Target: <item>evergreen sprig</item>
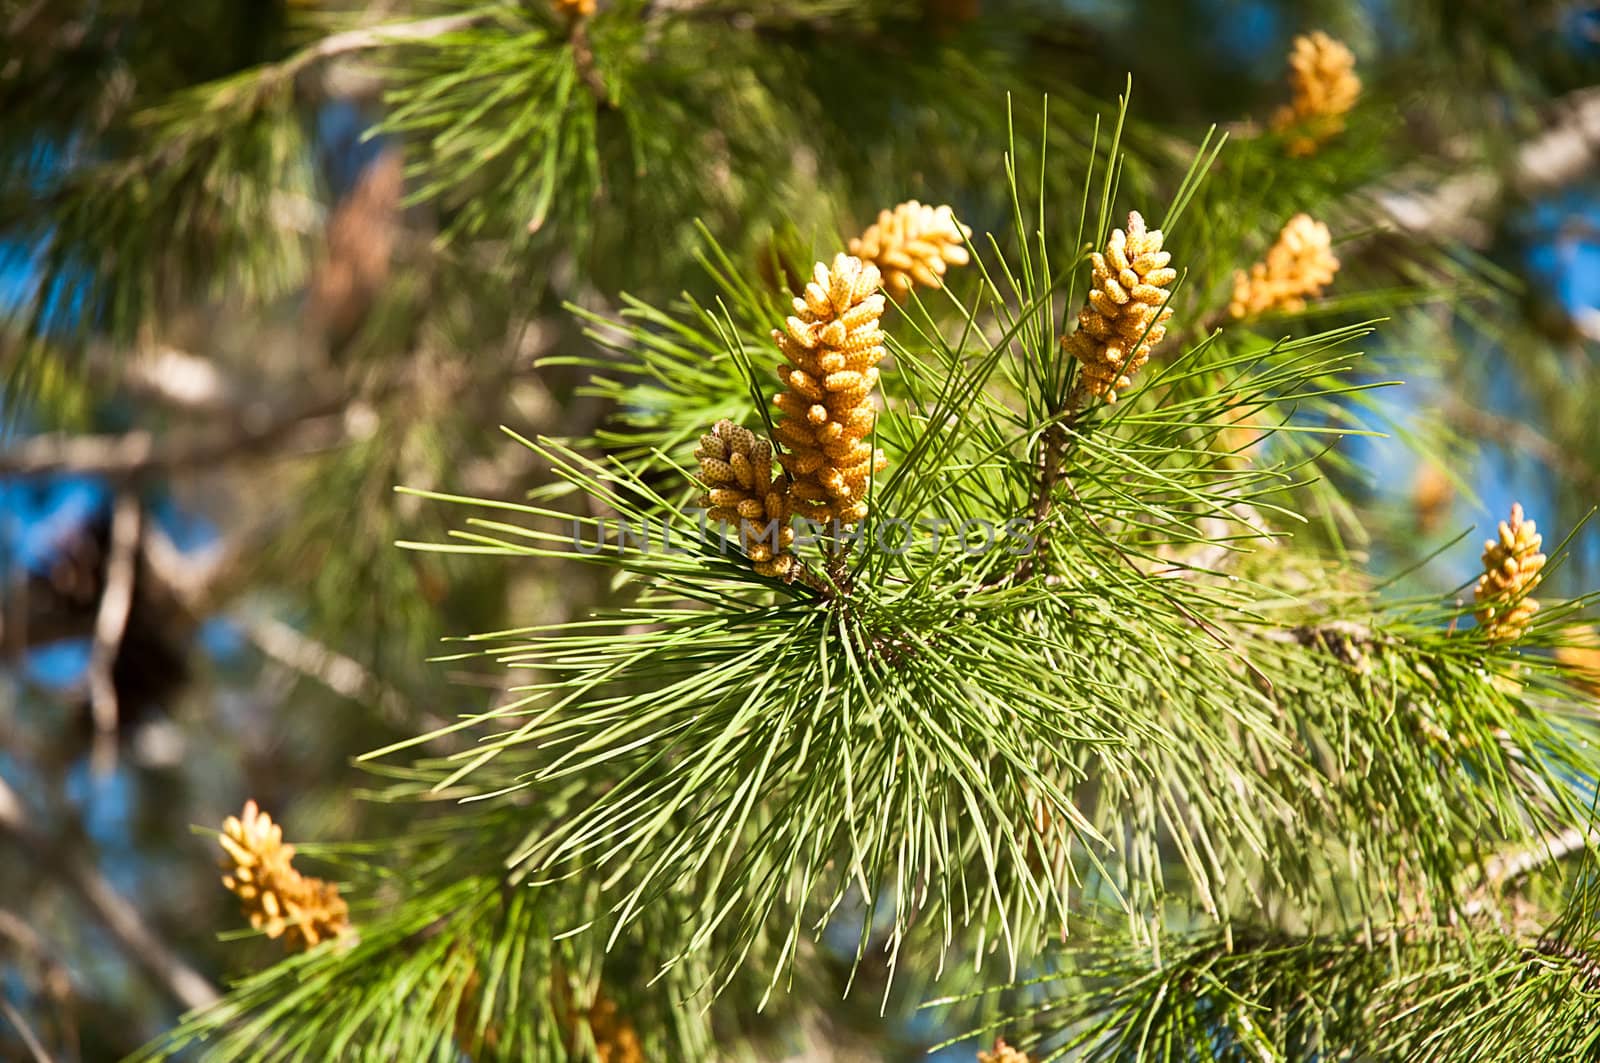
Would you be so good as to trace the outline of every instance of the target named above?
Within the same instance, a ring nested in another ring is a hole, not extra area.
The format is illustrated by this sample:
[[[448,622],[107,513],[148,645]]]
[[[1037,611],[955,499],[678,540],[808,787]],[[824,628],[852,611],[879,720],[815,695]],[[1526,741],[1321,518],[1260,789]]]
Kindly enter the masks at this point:
[[[415,490],[415,496],[475,510],[446,542],[401,545],[447,553],[592,565],[611,576],[620,601],[575,623],[477,635],[447,660],[488,659],[519,675],[507,701],[440,730],[376,749],[365,759],[396,779],[390,800],[461,802],[437,820],[465,861],[395,884],[395,913],[373,916],[349,955],[326,949],[260,975],[169,1043],[216,1034],[238,1058],[289,1058],[310,1044],[443,1055],[466,1040],[509,1057],[574,1036],[555,983],[576,960],[663,981],[674,1001],[770,1003],[819,939],[854,930],[843,952],[853,973],[882,964],[885,985],[912,955],[1017,970],[1055,961],[1045,942],[1123,918],[1119,960],[1074,962],[1073,973],[1102,985],[1058,1030],[1105,1058],[1182,1044],[1279,1052],[1340,1033],[1325,1016],[1346,989],[1389,977],[1336,917],[1345,906],[1397,920],[1410,906],[1451,911],[1475,853],[1586,822],[1595,770],[1592,720],[1561,707],[1559,679],[1520,651],[1552,641],[1575,604],[1547,611],[1516,647],[1454,629],[1462,604],[1390,599],[1295,530],[1340,499],[1318,464],[1340,437],[1361,430],[1351,411],[1373,387],[1355,348],[1372,321],[1275,338],[1205,328],[1198,285],[1177,283],[1170,305],[1199,320],[1115,404],[1070,402],[1077,369],[1058,343],[1058,317],[1077,306],[1086,261],[1122,202],[1119,116],[1108,157],[1094,138],[1065,256],[1050,224],[1063,207],[1044,192],[1025,210],[1018,153],[1007,157],[1013,233],[975,245],[974,278],[896,311],[875,440],[890,457],[855,536],[829,535],[798,551],[812,578],[792,584],[762,576],[693,517],[686,447],[722,415],[757,427],[780,294],[747,281],[724,250],[705,254],[720,295],[671,314],[634,300],[620,320],[588,319],[620,360],[600,392],[623,403],[622,426],[594,443],[515,437],[564,487],[519,502]],[[1217,156],[1208,147],[1173,191],[1169,223],[1187,217]],[[1255,1018],[1329,968],[1344,972],[1316,1003]],[[395,767],[394,756],[447,736],[474,744]],[[1000,528],[1016,551],[922,530]],[[446,1037],[438,1017],[476,994],[469,1025]],[[1327,937],[1286,944],[1279,922],[1331,927]],[[711,1043],[704,1023],[672,1027],[677,1050]],[[1221,442],[1244,415],[1259,438],[1241,447]]]
[[[989,388],[997,366],[1027,359],[1041,367],[1013,381],[1061,381],[1042,271],[1011,269],[999,258],[967,305],[961,346],[899,344],[879,437],[892,460],[862,534],[871,537],[889,521],[1023,521],[1030,538],[1056,542],[1047,570],[918,543],[904,552],[858,549],[820,592],[763,581],[697,535],[680,499],[616,458],[594,461],[553,440],[527,443],[563,480],[634,528],[668,522],[688,548],[679,556],[611,542],[583,561],[616,569],[639,587],[633,604],[572,631],[501,636],[487,653],[539,676],[516,703],[490,715],[503,729],[439,768],[435,788],[494,798],[565,779],[607,779],[564,824],[507,856],[534,876],[594,875],[613,888],[612,927],[624,927],[658,898],[687,890],[705,899],[684,947],[693,951],[726,924],[738,943],[729,970],[783,911],[778,956],[791,956],[811,918],[820,929],[853,889],[888,905],[890,961],[923,907],[943,920],[945,946],[966,926],[1024,956],[1029,929],[1066,923],[1069,888],[1139,914],[1180,888],[1212,919],[1309,898],[1330,879],[1369,896],[1389,885],[1365,869],[1412,861],[1424,892],[1451,888],[1462,847],[1495,836],[1517,841],[1571,820],[1584,795],[1572,781],[1588,762],[1584,729],[1532,711],[1507,686],[1516,663],[1476,640],[1449,637],[1412,603],[1388,604],[1329,569],[1295,561],[1270,527],[1297,519],[1285,505],[1307,468],[1293,457],[1242,465],[1206,445],[1236,402],[1324,408],[1372,386],[1349,378],[1358,326],[1273,344],[1209,365],[1205,340],[1146,377],[1124,405],[1091,408],[1068,424],[1055,506],[1033,513],[1039,431]],[[606,522],[535,505],[493,503],[522,522],[473,517],[448,550],[542,557],[571,553],[571,533],[604,537]],[[1220,373],[1228,389],[1180,398],[1185,377]],[[649,313],[631,333],[646,351],[663,352]],[[1221,544],[1223,558],[1196,565],[1184,551]],[[1290,422],[1266,431],[1339,432]],[[735,289],[726,297],[754,310],[761,301]],[[1444,703],[1453,717],[1441,726],[1427,715]],[[1060,391],[1031,399],[1048,410]]]

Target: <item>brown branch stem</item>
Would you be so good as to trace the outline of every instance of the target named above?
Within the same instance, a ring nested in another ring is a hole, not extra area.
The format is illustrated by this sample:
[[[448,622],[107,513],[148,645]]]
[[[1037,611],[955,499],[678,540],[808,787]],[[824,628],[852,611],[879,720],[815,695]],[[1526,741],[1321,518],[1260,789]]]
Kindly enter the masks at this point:
[[[1375,194],[1376,203],[1398,229],[1431,237],[1452,236],[1480,245],[1492,236],[1492,230],[1475,217],[1511,189],[1526,195],[1567,184],[1588,172],[1600,155],[1600,88],[1586,88],[1565,95],[1552,106],[1551,119],[1543,131],[1518,146],[1501,174],[1488,164],[1440,181],[1436,173],[1423,173],[1400,188]]]
[[[4,997],[0,997],[0,1013],[16,1030],[35,1063],[53,1063],[52,1059],[42,1043],[20,1013]]]
[[[1508,447],[1528,451],[1594,497],[1600,497],[1600,472],[1572,450],[1563,447],[1527,423],[1471,405],[1459,397],[1451,396],[1444,401],[1445,418],[1463,427],[1470,435],[1492,439]]]
[[[292,77],[318,62],[356,52],[405,43],[431,39],[466,28],[488,16],[488,11],[475,11],[405,22],[391,23],[349,30],[331,35],[295,54],[281,64],[279,69],[282,74]]]
[[[493,372],[474,372],[464,365],[432,366],[417,360],[366,387],[322,385],[308,401],[277,405],[261,402],[248,403],[202,427],[157,436],[143,429],[120,434],[77,436],[55,433],[30,437],[11,450],[0,451],[0,476],[37,476],[66,472],[124,480],[151,474],[191,469],[244,458],[272,459],[318,452],[341,445],[353,437],[362,418],[348,416],[422,389],[453,395],[473,389],[489,395],[520,377],[535,373],[533,359],[505,365]]]
[[[398,725],[420,725],[431,730],[443,730],[452,722],[434,714],[415,710],[398,690],[386,683],[358,661],[337,651],[281,621],[270,617],[240,617],[239,621],[251,643],[266,657],[317,682],[342,697],[376,706],[389,721]]]
[[[137,430],[122,434],[77,436],[54,434],[32,437],[14,449],[0,453],[0,475],[33,476],[70,472],[124,479],[155,472],[213,464],[247,454],[262,454],[290,441],[299,444],[295,449],[319,449],[343,438],[341,413],[351,400],[343,393],[281,410],[246,408],[235,421],[159,438],[147,431]]]
[[[1469,919],[1488,911],[1495,902],[1492,895],[1549,864],[1556,862],[1592,846],[1600,845],[1600,830],[1570,827],[1539,839],[1534,843],[1492,856],[1484,862],[1481,881],[1472,894],[1459,908],[1460,918]]]
[[[153,931],[130,902],[117,892],[93,865],[78,854],[66,851],[57,838],[44,836],[31,823],[19,796],[0,778],[0,836],[9,837],[41,867],[79,900],[101,923],[130,962],[187,1009],[207,1008],[221,998],[208,980],[186,962]]]
[[[1021,558],[1010,577],[1010,583],[1025,581],[1048,556],[1049,538],[1041,531],[1053,508],[1055,490],[1063,474],[1065,462],[1070,454],[1073,428],[1086,396],[1076,388],[1068,396],[1042,434],[1038,476],[1030,508],[1030,533],[1033,538],[1034,548]]]
[[[595,57],[587,28],[587,19],[580,16],[573,19],[568,37],[573,50],[573,59],[581,79],[599,107],[608,110],[615,107],[606,86],[597,69]]]
[[[133,600],[142,524],[142,506],[135,492],[124,490],[118,494],[113,509],[105,582],[96,615],[87,676],[95,734],[92,761],[95,772],[106,773],[114,767],[119,716],[118,696],[113,678],[114,665],[121,649]]]

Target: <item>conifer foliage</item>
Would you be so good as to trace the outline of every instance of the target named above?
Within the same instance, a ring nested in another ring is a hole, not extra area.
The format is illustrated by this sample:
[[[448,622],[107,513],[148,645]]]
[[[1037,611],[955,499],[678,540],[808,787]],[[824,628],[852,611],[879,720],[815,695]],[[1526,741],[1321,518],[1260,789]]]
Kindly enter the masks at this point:
[[[1108,36],[1083,34],[1070,5],[818,0],[532,0],[404,5],[406,17],[302,3],[268,53],[176,90],[152,74],[119,97],[35,96],[0,78],[21,104],[71,113],[63,143],[94,129],[96,150],[8,158],[0,223],[35,252],[36,281],[4,334],[15,392],[64,425],[103,399],[120,419],[182,321],[248,315],[246,340],[217,327],[230,386],[161,390],[162,410],[113,446],[4,451],[13,469],[53,471],[89,451],[125,509],[166,471],[237,461],[282,444],[293,475],[264,472],[240,496],[274,498],[207,580],[177,578],[158,541],[122,561],[191,630],[219,608],[265,657],[339,697],[287,702],[267,731],[285,772],[327,752],[300,849],[253,799],[224,820],[201,870],[218,914],[203,936],[225,984],[133,1054],[136,1060],[776,1060],[866,1047],[869,1058],[915,1058],[936,1047],[975,1061],[1594,1058],[1600,963],[1594,633],[1583,588],[1585,512],[1529,486],[1549,542],[1519,503],[1476,558],[1437,511],[1400,534],[1368,474],[1385,431],[1440,469],[1465,461],[1461,441],[1397,415],[1395,394],[1435,397],[1520,302],[1503,274],[1450,225],[1406,222],[1483,186],[1395,205],[1410,157],[1361,35],[1290,22],[1289,75],[1226,114],[1208,87],[1159,85],[1148,107]],[[342,113],[376,146],[336,206],[313,138]],[[0,779],[0,836],[27,839],[9,792]],[[1568,364],[1518,375],[1561,393]],[[150,434],[189,415],[211,418],[194,436]],[[1512,436],[1567,460],[1562,447],[1526,425]],[[285,379],[304,401],[255,399]],[[1405,7],[1437,32],[1436,4]]]

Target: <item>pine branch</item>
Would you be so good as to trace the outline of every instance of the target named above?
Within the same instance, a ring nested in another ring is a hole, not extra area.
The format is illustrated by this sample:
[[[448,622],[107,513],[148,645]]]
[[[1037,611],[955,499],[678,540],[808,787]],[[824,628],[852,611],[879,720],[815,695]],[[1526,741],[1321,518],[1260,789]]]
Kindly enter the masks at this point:
[[[343,414],[351,402],[351,395],[340,393],[297,404],[285,411],[246,405],[230,423],[159,437],[142,429],[118,435],[46,435],[33,437],[0,455],[0,475],[29,476],[75,473],[123,480],[208,466],[231,460],[267,458],[325,450],[347,439],[348,432]]]
[[[29,821],[24,805],[9,785],[0,778],[0,834],[4,834],[31,856],[36,867],[54,878],[80,901],[100,922],[130,961],[186,1008],[206,1008],[220,999],[214,987],[166,944],[141,917],[136,908],[121,896],[95,867],[78,854],[65,851],[58,840],[39,834]]]
[[[1401,230],[1439,240],[1454,238],[1481,245],[1492,235],[1478,218],[1508,187],[1525,196],[1564,186],[1591,171],[1600,155],[1600,89],[1589,88],[1576,91],[1557,101],[1545,130],[1517,148],[1504,174],[1487,167],[1470,170],[1442,181],[1430,174],[1391,190],[1375,192],[1376,203]]]
[[[0,1017],[4,1017],[16,1030],[35,1063],[53,1063],[52,1059],[43,1044],[21,1014],[4,997],[0,997]]]
[[[1538,939],[1532,951],[1538,955],[1563,961],[1577,969],[1587,992],[1600,995],[1600,958],[1574,943],[1552,934],[1545,934]]]
[[[205,616],[221,593],[227,580],[237,572],[237,550],[221,546],[190,553],[181,552],[159,528],[142,521],[135,564],[134,592],[139,599],[176,606],[174,620],[183,625]],[[0,601],[0,657],[7,661],[32,648],[73,638],[95,639],[100,609],[87,609],[76,603],[64,602],[46,586],[32,586],[30,580],[16,578]],[[103,589],[106,577],[101,576],[97,585]],[[103,601],[103,595],[96,594],[95,602]]]
[[[268,617],[251,617],[238,619],[248,638],[266,657],[321,684],[341,697],[376,706],[391,723],[412,727],[419,725],[430,730],[449,728],[450,721],[429,712],[417,712],[401,692],[375,675],[358,661],[321,643],[284,622]]]
[[[86,365],[92,380],[103,386],[125,388],[135,397],[188,413],[229,415],[239,408],[238,387],[211,359],[168,345],[144,345],[130,354],[121,348],[91,347]]]
[[[331,35],[304,49],[279,65],[278,70],[282,76],[295,76],[317,62],[353,53],[401,44],[429,40],[465,29],[493,15],[494,8],[411,21],[389,23],[349,30]]]
[[[88,682],[95,735],[92,761],[97,772],[106,773],[114,766],[120,713],[112,669],[121,649],[133,600],[143,518],[141,501],[133,491],[123,491],[117,495],[113,508],[106,573],[94,624],[94,634],[88,666]]]
[[[48,949],[43,939],[29,922],[8,909],[0,908],[0,937],[11,941],[15,947],[27,955],[40,967],[48,968],[52,973],[70,977],[68,970]]]
[[[594,513],[684,526],[682,448],[717,402],[752,421],[740,380],[731,390],[694,329],[642,308],[634,371],[665,386],[611,392],[661,430],[632,436],[641,460],[605,460],[549,439],[526,441],[529,454],[583,498],[580,518],[552,503],[420,494],[474,510],[440,551],[586,563],[614,575],[621,606],[573,625],[488,634],[465,648],[535,677],[508,702],[440,732],[476,731],[479,743],[396,770],[410,798],[470,798],[502,820],[432,851],[492,865],[495,889],[544,903],[565,883],[584,887],[562,942],[647,935],[664,978],[694,966],[701,985],[723,985],[748,965],[778,981],[806,941],[857,896],[871,908],[854,962],[882,942],[891,968],[917,944],[939,953],[1000,941],[1013,963],[1102,899],[1141,924],[1182,893],[1219,921],[1237,904],[1315,903],[1381,889],[1398,860],[1418,858],[1425,879],[1453,882],[1465,852],[1485,838],[1549,833],[1570,818],[1590,746],[1506,684],[1515,651],[1441,643],[1438,608],[1424,617],[1319,573],[1284,578],[1268,563],[1172,579],[1150,567],[1202,557],[1288,518],[1309,466],[1291,460],[1241,468],[1213,452],[1230,392],[1191,395],[1172,383],[1231,373],[1264,402],[1305,403],[1310,416],[1284,430],[1331,434],[1322,414],[1356,399],[1346,330],[1229,351],[1182,351],[1161,368],[1164,380],[1079,433],[1028,386],[1022,414],[984,387],[1002,362],[1011,382],[1044,380],[1059,349],[1048,329],[1017,322],[1016,302],[1051,315],[1058,295],[1051,269],[1026,267],[1024,283],[993,283],[993,306],[961,306],[978,352],[930,337],[927,351],[895,351],[906,386],[879,421],[896,472],[874,488],[875,517],[1027,518],[1035,532],[1070,527],[1049,549],[1053,572],[1023,588],[983,582],[1013,562],[914,550],[902,559],[820,548],[843,604],[825,609],[799,588],[760,578],[696,534],[671,555],[614,541]],[[324,954],[253,980],[238,1011],[292,1024],[307,1045],[329,1030],[340,1047],[381,1027],[380,1045],[447,1042],[434,1004],[452,999],[441,889],[414,891],[390,925],[431,917],[388,955],[369,937],[352,960]],[[1285,979],[1272,962],[1283,936],[1226,936],[1149,974],[1118,1047],[1144,1049],[1147,1031],[1227,1038],[1271,1058],[1250,987],[1296,1024],[1324,1001],[1300,991],[1347,958],[1363,990],[1387,973],[1371,938],[1312,938]],[[419,62],[418,84],[446,84],[458,98],[418,102],[410,130],[473,161],[530,141],[521,131],[459,120],[496,77],[461,76],[459,57],[493,47],[495,63],[509,100],[546,77],[575,99],[572,129],[539,111],[540,151],[501,158],[508,173],[594,139],[581,41],[571,38],[577,72],[537,28],[511,41],[461,40]],[[331,687],[383,698],[369,676],[320,645],[291,644],[280,629],[256,640]],[[1439,695],[1473,741],[1437,742],[1416,733],[1413,702]],[[496,954],[551,940],[517,929],[493,940]],[[571,547],[578,531],[600,532],[600,550],[578,558]],[[1409,945],[1399,930],[1376,935],[1388,947]],[[1048,870],[1037,856],[1046,843],[1061,847]],[[536,171],[559,188],[560,168]]]
[[[68,472],[124,480],[215,465],[222,462],[293,457],[335,448],[355,437],[359,419],[351,414],[430,387],[452,395],[474,389],[490,395],[513,379],[534,372],[530,364],[503,366],[494,372],[473,374],[461,366],[444,373],[414,355],[406,366],[388,371],[379,381],[364,388],[322,384],[309,387],[314,397],[276,406],[266,403],[242,403],[218,424],[192,429],[181,429],[160,437],[142,429],[118,435],[75,435],[67,433],[35,436],[8,451],[0,451],[0,475],[39,476]]]
[[[569,39],[573,50],[574,60],[583,83],[601,109],[613,109],[615,105],[597,68],[594,52],[589,36],[586,19],[579,17],[572,19],[569,34]]]
[[[1470,919],[1489,910],[1497,903],[1496,896],[1500,891],[1546,865],[1557,862],[1589,847],[1600,846],[1600,833],[1592,828],[1570,827],[1539,839],[1533,844],[1497,854],[1484,863],[1481,883],[1458,909],[1461,919]]]
[[[1528,423],[1489,410],[1468,402],[1452,391],[1443,398],[1443,409],[1447,419],[1460,425],[1470,436],[1494,440],[1513,451],[1525,451],[1534,455],[1543,463],[1559,472],[1573,484],[1593,497],[1600,497],[1600,470],[1587,461],[1578,450],[1561,445]]]
[[[1035,542],[1035,549],[1020,560],[1012,574],[1012,581],[1019,582],[1025,580],[1032,574],[1036,566],[1048,560],[1049,537],[1044,528],[1053,507],[1056,488],[1064,469],[1072,421],[1076,415],[1076,408],[1062,414],[1067,420],[1050,424],[1045,430],[1031,506],[1031,526]]]
[[[16,958],[13,968],[20,977],[25,966],[30,966],[38,971],[37,983],[42,991],[41,995],[53,1004],[60,1033],[60,1054],[68,1061],[82,1058],[77,1015],[74,1006],[81,975],[74,972],[51,944],[25,919],[11,910],[0,908],[0,941],[7,942]],[[94,1002],[96,1025],[117,1048],[118,1053],[130,1052],[137,1047],[141,1022],[105,998]]]
[[[0,942],[8,942],[15,959],[12,968],[20,978],[25,967],[35,968],[41,996],[53,1003],[60,1032],[61,1054],[66,1060],[76,1060],[82,1057],[74,1005],[76,975],[29,922],[11,910],[0,908]],[[126,1031],[132,1035],[140,1024],[108,1001],[96,1001],[96,1019],[109,1020],[107,1032]],[[138,1046],[114,1037],[124,1052]]]

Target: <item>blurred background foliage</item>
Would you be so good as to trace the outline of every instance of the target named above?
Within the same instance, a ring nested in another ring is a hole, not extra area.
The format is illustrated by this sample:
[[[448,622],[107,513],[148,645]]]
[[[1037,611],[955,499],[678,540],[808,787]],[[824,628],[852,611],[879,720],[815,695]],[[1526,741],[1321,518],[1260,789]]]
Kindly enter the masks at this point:
[[[507,698],[505,674],[475,661],[428,664],[442,636],[570,620],[608,593],[600,576],[535,559],[513,567],[393,549],[394,541],[438,538],[441,516],[394,485],[512,499],[545,483],[546,471],[495,426],[627,448],[610,415],[650,417],[606,353],[639,345],[611,323],[644,306],[714,307],[718,269],[750,286],[752,303],[904,198],[949,204],[976,233],[1011,239],[1003,154],[1014,123],[1020,173],[1042,173],[1057,261],[1071,261],[1086,161],[1132,76],[1120,203],[1166,202],[1213,124],[1230,137],[1168,247],[1189,267],[1184,300],[1216,313],[1289,215],[1306,210],[1332,226],[1344,268],[1329,297],[1304,314],[1249,323],[1264,336],[1388,317],[1365,373],[1410,385],[1371,393],[1357,424],[1388,435],[1354,439],[1324,460],[1343,494],[1314,533],[1406,592],[1459,593],[1478,568],[1472,542],[1445,547],[1521,500],[1558,539],[1600,502],[1600,170],[1600,10],[1588,2],[1167,0],[602,0],[596,17],[576,24],[545,0],[481,4],[294,0],[0,0],[0,349],[7,420],[1,457],[0,812],[9,809],[0,874],[0,993],[64,1058],[115,1059],[165,1029],[213,985],[261,966],[272,943],[217,939],[238,917],[216,880],[211,840],[190,834],[256,797],[302,838],[331,842],[403,831],[411,811],[356,799],[374,780],[352,757]],[[1366,88],[1345,134],[1310,159],[1290,159],[1269,127],[1291,38],[1316,27],[1350,43]],[[873,993],[859,993],[825,1021],[797,1018],[773,1053],[907,1058],[941,1037],[925,1016],[879,1018]],[[1552,597],[1600,583],[1600,533],[1588,526],[1546,584]],[[121,638],[95,650],[110,589],[129,594]],[[0,1021],[0,1047],[23,1051],[16,1027]],[[688,430],[722,414],[674,410]],[[728,258],[704,269],[708,235]]]

